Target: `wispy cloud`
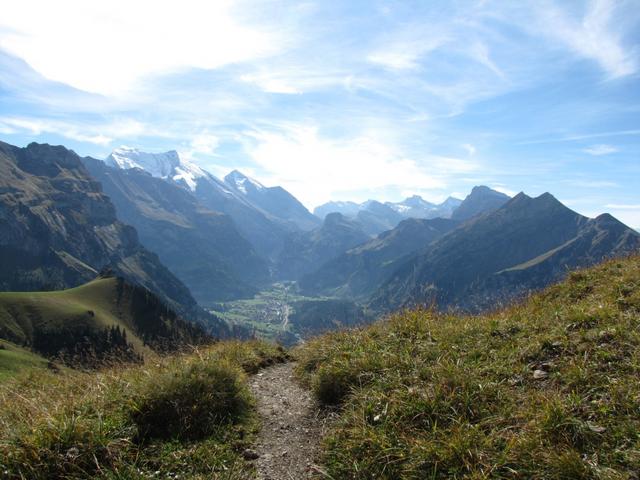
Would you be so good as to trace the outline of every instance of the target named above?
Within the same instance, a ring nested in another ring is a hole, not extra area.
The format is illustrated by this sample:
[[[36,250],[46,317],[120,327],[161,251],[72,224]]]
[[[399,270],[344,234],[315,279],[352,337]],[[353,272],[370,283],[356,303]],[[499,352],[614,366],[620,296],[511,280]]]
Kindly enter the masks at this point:
[[[582,151],[588,154],[595,156],[599,156],[606,155],[618,152],[618,148],[611,145],[605,144],[597,144],[583,149]]]
[[[638,63],[634,51],[624,46],[620,33],[617,28],[619,24],[616,17],[616,6],[620,3],[609,0],[591,0],[588,5],[587,10],[583,17],[578,19],[560,7],[547,2],[539,2],[538,11],[542,19],[541,33],[555,39],[581,57],[597,62],[610,78],[617,78],[634,74],[638,68]]]
[[[263,177],[274,183],[286,184],[306,205],[316,205],[336,196],[391,187],[424,191],[446,188],[448,175],[476,170],[479,166],[467,160],[427,155],[420,158],[412,158],[406,155],[402,148],[384,139],[380,132],[363,132],[357,136],[339,140],[323,137],[317,127],[306,125],[290,125],[277,131],[252,131],[246,133],[251,142],[247,147],[248,154],[261,171]]]
[[[410,70],[418,68],[422,59],[430,53],[445,45],[450,39],[446,33],[442,32],[438,32],[436,28],[405,28],[394,39],[387,36],[381,39],[384,46],[379,47],[372,52],[367,57],[368,61],[386,68],[399,71],[406,70]]]
[[[74,140],[102,146],[110,145],[115,139],[133,138],[143,135],[158,135],[158,132],[147,131],[147,126],[137,120],[120,118],[111,122],[94,125],[78,122],[71,122],[58,120],[12,117],[0,117],[0,130],[8,133],[21,131],[30,133],[35,136],[45,133],[51,133]]]
[[[463,144],[462,147],[465,150],[469,156],[474,156],[477,150],[475,146],[471,144]]]
[[[146,75],[188,68],[210,69],[233,63],[261,58],[276,53],[282,48],[283,42],[276,30],[264,27],[241,18],[233,2],[225,1],[186,0],[181,2],[156,2],[149,0],[130,2],[123,0],[85,2],[62,0],[55,3],[25,0],[4,9],[0,23],[0,48],[24,59],[47,78],[63,82],[85,91],[107,94],[120,93],[128,89],[133,83]]]
[[[640,129],[629,129],[627,130],[610,131],[593,133],[575,134],[571,134],[558,137],[545,138],[543,139],[518,142],[519,145],[529,145],[550,143],[569,142],[599,138],[626,136],[640,136]]]

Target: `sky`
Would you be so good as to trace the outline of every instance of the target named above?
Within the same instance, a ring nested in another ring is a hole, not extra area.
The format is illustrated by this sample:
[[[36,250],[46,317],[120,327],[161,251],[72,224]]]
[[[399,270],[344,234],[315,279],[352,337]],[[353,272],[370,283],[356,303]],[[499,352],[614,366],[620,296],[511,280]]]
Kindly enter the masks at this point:
[[[330,200],[398,200],[416,193],[434,202],[452,195],[463,198],[473,186],[483,184],[512,195],[521,191],[533,196],[549,191],[574,210],[591,217],[607,211],[634,228],[640,227],[640,0],[425,1],[359,0],[278,1],[131,0],[22,0],[4,3],[0,20],[0,140],[22,147],[33,141],[65,145],[80,154],[103,158],[122,144],[154,153],[173,149],[219,177],[236,168],[268,185],[282,185],[310,208]]]

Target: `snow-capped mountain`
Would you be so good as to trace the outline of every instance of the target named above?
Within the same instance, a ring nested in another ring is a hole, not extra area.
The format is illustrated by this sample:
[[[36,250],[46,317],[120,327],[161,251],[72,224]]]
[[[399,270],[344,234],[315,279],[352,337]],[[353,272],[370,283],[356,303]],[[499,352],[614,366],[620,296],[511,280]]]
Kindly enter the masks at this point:
[[[450,218],[453,212],[463,201],[449,196],[445,201],[439,204],[435,204],[427,201],[418,195],[413,195],[400,202],[387,202],[386,204],[407,218],[421,218],[425,219],[438,218]]]
[[[225,184],[237,194],[243,197],[256,208],[263,211],[268,215],[277,219],[287,225],[292,224],[295,228],[307,231],[316,228],[321,223],[319,219],[313,215],[292,195],[281,187],[268,187],[236,170],[224,177]]]
[[[198,178],[206,177],[207,173],[196,165],[181,158],[179,154],[174,150],[161,153],[153,153],[143,152],[137,149],[124,146],[114,150],[104,161],[109,166],[121,169],[131,169],[135,168],[143,170],[155,177],[172,180],[187,187],[193,192],[196,188]]]
[[[124,170],[133,169],[140,169],[153,176],[186,188],[201,204],[209,209],[229,215],[233,220],[241,233],[263,257],[270,258],[281,249],[285,237],[289,232],[301,229],[308,230],[314,228],[320,222],[308,212],[303,205],[281,187],[267,187],[239,172],[232,172],[224,182],[193,163],[181,158],[178,152],[150,153],[127,147],[122,147],[113,151],[104,161],[109,166]]]
[[[414,195],[407,198],[401,202],[393,203],[395,202],[386,202],[386,204],[396,211],[404,216],[418,218],[425,218],[428,214],[430,212],[436,208],[436,205],[423,199],[420,195]]]
[[[360,221],[367,233],[375,235],[383,231],[392,229],[404,219],[413,218],[423,219],[444,218],[450,218],[455,209],[461,205],[462,200],[450,197],[440,204],[435,204],[427,201],[417,194],[398,202],[387,202],[383,203],[373,200],[358,203],[347,201],[331,201],[315,208],[314,214],[321,218],[332,212],[338,212],[348,217],[355,218]]]
[[[250,192],[261,191],[265,189],[266,187],[256,180],[249,177],[237,170],[232,170],[224,179],[225,183],[231,186],[239,192],[245,195],[249,195]]]

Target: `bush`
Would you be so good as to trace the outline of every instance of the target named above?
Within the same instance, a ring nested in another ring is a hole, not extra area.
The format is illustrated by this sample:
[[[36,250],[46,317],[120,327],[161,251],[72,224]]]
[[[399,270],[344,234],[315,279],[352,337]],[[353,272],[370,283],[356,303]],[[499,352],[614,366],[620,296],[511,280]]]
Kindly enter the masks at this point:
[[[141,439],[156,438],[166,439],[171,438],[197,440],[214,434],[221,424],[235,423],[248,413],[251,407],[250,395],[244,383],[243,374],[239,368],[225,361],[214,363],[197,362],[186,367],[183,371],[177,372],[170,371],[148,383],[147,390],[136,402],[132,415],[132,420],[137,427]]]

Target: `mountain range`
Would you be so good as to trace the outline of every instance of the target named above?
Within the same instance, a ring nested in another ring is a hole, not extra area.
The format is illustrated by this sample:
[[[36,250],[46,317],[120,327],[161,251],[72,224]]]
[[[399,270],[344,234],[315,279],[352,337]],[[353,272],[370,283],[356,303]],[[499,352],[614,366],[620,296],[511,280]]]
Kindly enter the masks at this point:
[[[347,217],[355,219],[362,224],[362,228],[371,236],[375,236],[385,231],[395,228],[402,220],[410,218],[426,219],[441,218],[451,218],[454,211],[459,208],[463,201],[453,197],[449,197],[443,202],[439,204],[428,202],[418,195],[414,195],[399,202],[381,202],[374,200],[370,200],[360,203],[345,201],[334,201],[323,204],[314,209],[314,214],[322,219],[331,212],[338,212]],[[485,207],[479,206],[480,211]],[[493,192],[486,187],[482,187]]]
[[[548,193],[533,199],[522,193],[513,198],[484,186],[476,186],[464,200],[450,198],[436,205],[414,195],[400,202],[331,202],[318,207],[312,215],[295,197],[281,187],[267,187],[235,169],[221,180],[172,151],[154,154],[124,147],[114,150],[106,159],[82,158],[66,148],[32,143],[23,149],[0,142],[0,261],[0,289],[7,291],[59,290],[81,285],[103,274],[115,275],[132,285],[150,291],[179,316],[204,323],[209,332],[222,337],[231,334],[231,326],[201,308],[250,297],[277,281],[297,281],[299,291],[308,297],[336,297],[366,305],[366,316],[414,304],[434,304],[443,309],[455,308],[473,312],[491,308],[562,278],[567,270],[596,263],[607,257],[624,255],[640,248],[640,235],[606,213],[592,220],[570,210]]]
[[[140,151],[136,149],[121,147],[110,154],[105,160],[106,165],[122,170],[129,171],[133,169],[145,172],[152,176],[180,186],[187,191],[203,206],[213,211],[229,215],[234,221],[238,229],[258,253],[265,258],[271,258],[280,250],[284,237],[294,229],[289,221],[273,216],[263,209],[257,208],[251,201],[251,197],[237,187],[221,180],[192,163],[183,159],[174,151],[154,154]]]
[[[595,264],[609,257],[622,256],[640,249],[640,235],[608,214],[592,219],[580,215],[566,207],[548,192],[534,199],[521,192],[499,208],[474,217],[416,253],[401,265],[372,296],[371,303],[374,308],[386,311],[417,303],[429,304],[434,303],[440,308],[457,308],[470,311],[477,311],[494,308],[499,301],[508,301],[517,296],[542,287],[562,278],[569,270]]]

